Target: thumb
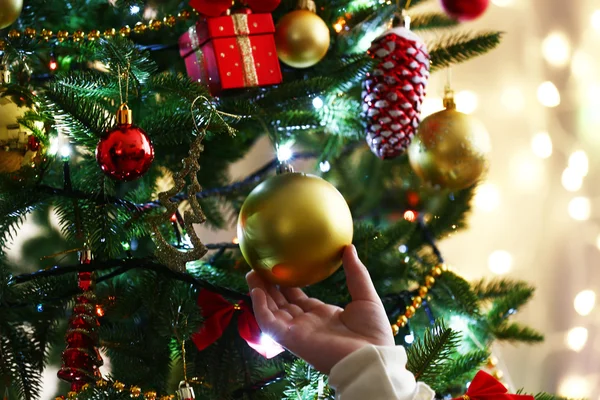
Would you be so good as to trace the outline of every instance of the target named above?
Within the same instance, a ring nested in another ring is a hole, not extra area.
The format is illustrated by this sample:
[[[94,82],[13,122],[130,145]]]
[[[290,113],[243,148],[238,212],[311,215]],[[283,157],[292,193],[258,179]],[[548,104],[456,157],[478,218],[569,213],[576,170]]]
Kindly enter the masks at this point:
[[[377,302],[381,301],[375,289],[367,269],[359,259],[354,245],[349,245],[344,249],[343,258],[343,264],[345,272],[348,289],[353,301],[362,300]]]

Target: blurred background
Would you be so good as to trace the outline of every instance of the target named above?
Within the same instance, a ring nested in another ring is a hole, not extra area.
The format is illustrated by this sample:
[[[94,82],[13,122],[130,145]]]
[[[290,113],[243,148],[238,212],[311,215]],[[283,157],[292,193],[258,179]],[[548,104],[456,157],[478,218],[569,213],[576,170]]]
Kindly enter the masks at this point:
[[[440,243],[446,260],[468,279],[497,276],[506,276],[526,280],[538,287],[535,298],[517,318],[546,334],[545,344],[529,347],[497,347],[495,353],[506,380],[514,389],[525,388],[530,392],[546,391],[567,397],[600,399],[600,315],[595,295],[600,292],[600,187],[594,183],[600,174],[600,61],[600,0],[492,0],[492,4],[484,17],[474,23],[465,25],[465,29],[498,29],[505,32],[503,43],[497,50],[453,69],[451,81],[460,111],[474,115],[485,123],[492,139],[491,167],[486,182],[479,187],[469,228]],[[266,140],[259,143],[251,155],[232,169],[232,179],[244,177],[273,157],[272,146]],[[442,71],[432,77],[425,106],[425,116],[442,109],[442,96],[447,77]],[[202,236],[207,242],[229,241],[236,237],[233,229],[228,232],[202,231]],[[39,233],[33,223],[24,228],[20,240],[25,241]],[[48,369],[48,397],[55,393],[56,371]],[[296,169],[311,172],[315,167],[314,163],[297,164]],[[15,244],[12,255],[16,259],[23,259],[23,249]]]

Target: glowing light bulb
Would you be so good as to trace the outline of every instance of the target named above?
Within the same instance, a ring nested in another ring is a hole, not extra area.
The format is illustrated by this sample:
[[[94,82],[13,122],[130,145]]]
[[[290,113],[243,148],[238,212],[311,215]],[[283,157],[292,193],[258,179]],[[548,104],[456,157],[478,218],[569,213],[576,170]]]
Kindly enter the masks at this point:
[[[560,94],[556,86],[549,81],[541,83],[537,90],[537,97],[539,102],[544,106],[550,108],[556,107],[560,105],[561,99]]]
[[[63,145],[60,150],[61,156],[62,158],[66,158],[70,157],[71,153],[71,147],[68,145]]]
[[[585,197],[574,197],[569,203],[568,208],[568,212],[571,217],[575,220],[580,221],[584,221],[589,219],[591,214],[591,203],[589,198]]]
[[[583,177],[587,175],[589,171],[589,161],[586,153],[582,150],[578,150],[571,154],[569,158],[569,168],[573,169],[575,173],[576,173]]]
[[[459,92],[455,95],[455,99],[457,106],[457,110],[463,113],[467,114],[471,114],[477,109],[478,105],[478,97],[476,93],[468,90],[464,90]]]
[[[477,188],[474,200],[476,207],[486,212],[492,212],[500,206],[500,194],[499,190],[497,186],[491,183],[487,183],[481,185]]]
[[[588,338],[588,330],[583,327],[575,327],[570,330],[567,334],[565,338],[566,343],[568,348],[574,351],[578,352],[582,350],[585,346]]]
[[[130,8],[130,12],[132,15],[135,14],[139,13],[140,9],[141,8],[137,5],[132,5]]]
[[[407,335],[406,335],[404,339],[405,343],[410,344],[412,344],[414,342],[415,338],[413,334],[411,333]]]
[[[494,274],[499,275],[504,275],[510,272],[512,268],[513,260],[512,256],[509,252],[502,250],[497,250],[490,254],[488,261],[488,267]]]
[[[589,397],[591,390],[591,384],[587,378],[579,376],[568,376],[561,381],[558,388],[558,395],[562,397],[569,398],[585,398]]]
[[[319,167],[321,171],[321,172],[325,173],[329,171],[330,171],[331,167],[330,163],[327,161],[322,161],[324,162],[320,162]]]
[[[525,106],[525,98],[522,90],[518,87],[508,87],[503,90],[501,97],[501,102],[508,111],[514,112],[518,112],[523,110]]]
[[[405,253],[409,250],[408,249],[406,245],[400,245],[398,248],[399,252],[404,254]]]
[[[573,192],[580,190],[583,184],[583,177],[572,168],[569,167],[564,170],[561,179],[563,187],[568,191]]]
[[[539,132],[533,136],[531,142],[531,146],[534,153],[537,157],[544,159],[548,158],[552,155],[553,151],[553,144],[550,135],[546,132]]]
[[[312,102],[314,108],[317,109],[321,109],[324,105],[324,104],[323,100],[319,97],[315,97]]]
[[[574,307],[577,313],[582,316],[586,316],[590,314],[593,310],[595,306],[596,299],[596,295],[594,291],[590,290],[583,290],[577,294],[574,300]]]
[[[570,60],[570,54],[571,52],[570,43],[566,35],[561,32],[552,32],[543,40],[542,47],[542,53],[547,62],[551,65],[558,67],[564,67]]]
[[[50,144],[47,152],[48,152],[49,155],[55,155],[57,154],[59,150],[59,146],[58,139],[54,137],[50,139]]]
[[[291,148],[293,144],[293,142],[289,142],[278,147],[277,150],[277,158],[280,162],[284,162],[290,160],[293,156],[293,152]]]

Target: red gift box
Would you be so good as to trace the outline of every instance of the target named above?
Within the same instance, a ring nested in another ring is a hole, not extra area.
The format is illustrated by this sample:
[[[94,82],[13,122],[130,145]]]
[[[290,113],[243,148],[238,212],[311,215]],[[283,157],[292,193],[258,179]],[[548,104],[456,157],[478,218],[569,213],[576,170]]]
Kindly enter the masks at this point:
[[[209,86],[211,93],[216,94],[224,90],[278,84],[282,82],[282,76],[274,39],[275,28],[271,14],[235,14],[212,18],[208,17],[194,25],[179,40],[180,55],[185,59],[187,72],[190,77]]]

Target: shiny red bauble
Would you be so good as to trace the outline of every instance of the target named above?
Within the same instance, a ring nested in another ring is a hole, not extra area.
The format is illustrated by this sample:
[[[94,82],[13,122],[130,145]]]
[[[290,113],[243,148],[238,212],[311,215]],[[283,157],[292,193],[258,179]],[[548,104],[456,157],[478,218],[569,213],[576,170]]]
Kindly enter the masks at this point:
[[[471,21],[481,16],[486,10],[491,0],[441,0],[441,4],[444,10],[450,17],[462,22],[463,21]]]
[[[108,131],[101,139],[96,150],[96,159],[101,168],[104,173],[115,180],[124,181],[131,181],[139,178],[149,170],[154,158],[154,150],[150,140],[146,133],[140,128],[134,125],[128,124],[120,124]]]

